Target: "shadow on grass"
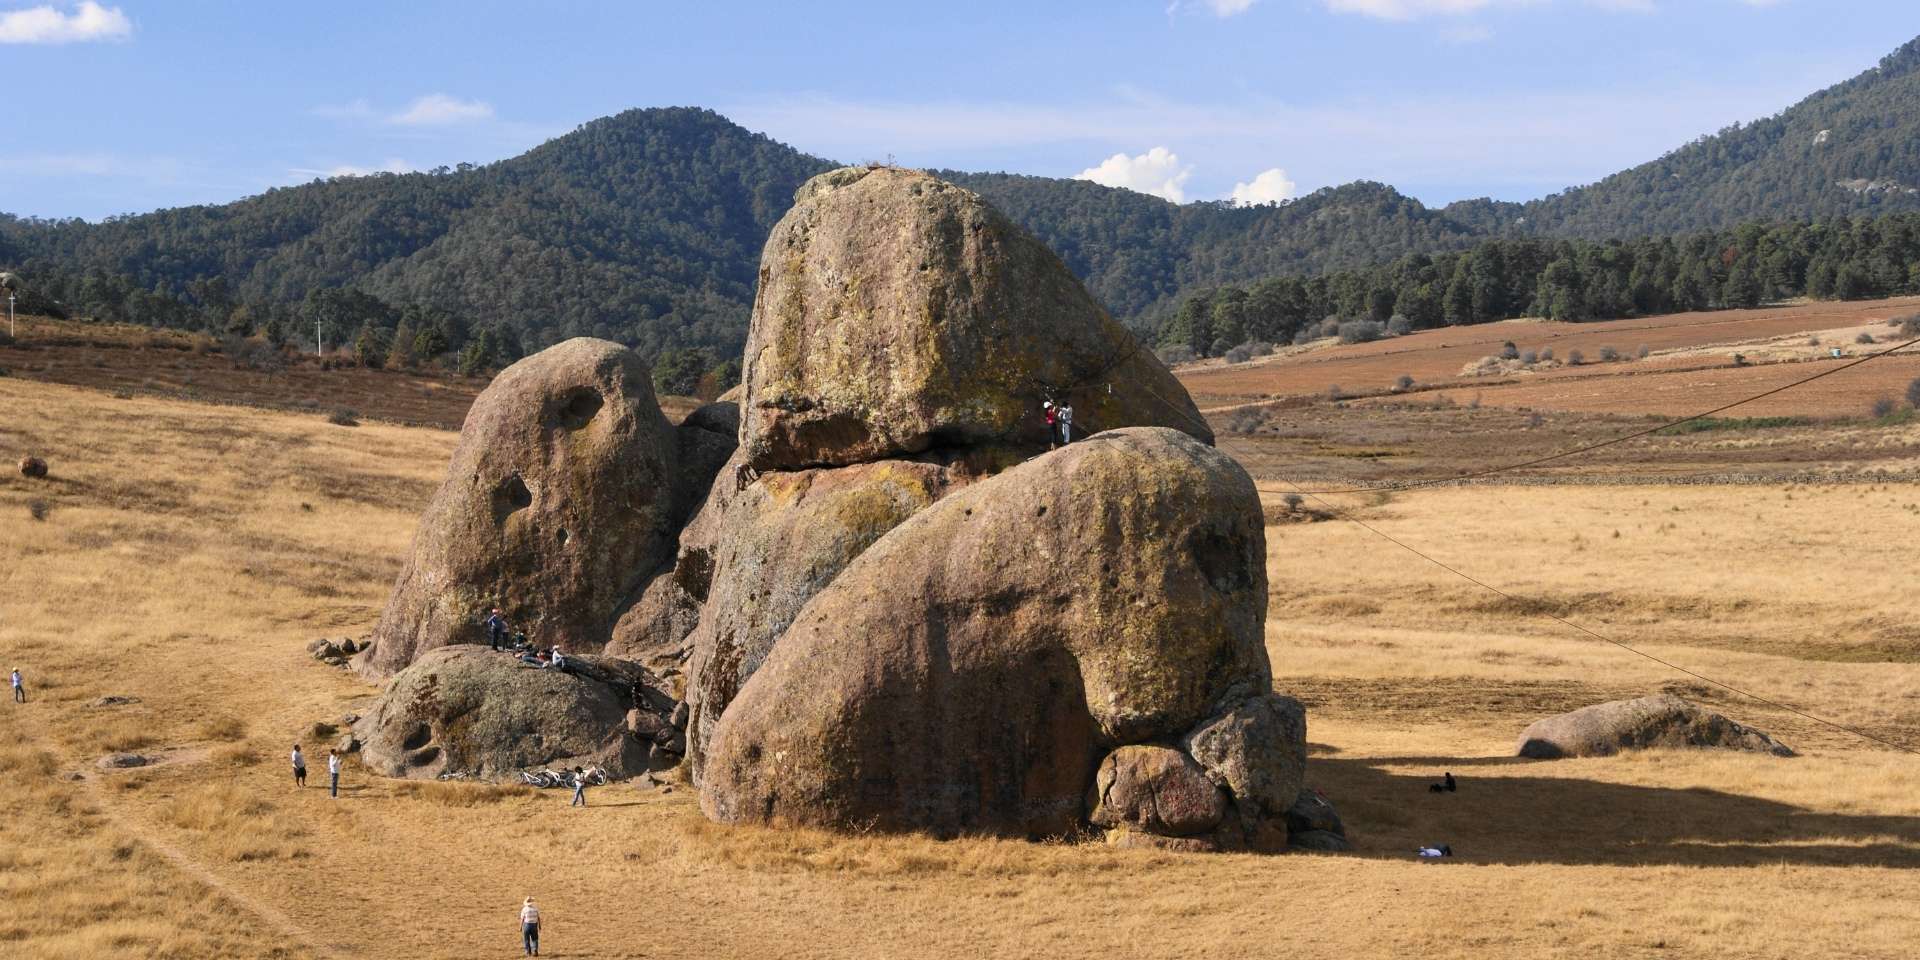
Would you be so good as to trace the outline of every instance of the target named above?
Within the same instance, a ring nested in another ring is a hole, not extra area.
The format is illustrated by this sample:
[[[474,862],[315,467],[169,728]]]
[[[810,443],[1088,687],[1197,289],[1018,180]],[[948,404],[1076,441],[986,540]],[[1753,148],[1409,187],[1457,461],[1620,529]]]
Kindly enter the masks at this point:
[[[1920,817],[1834,814],[1712,789],[1638,786],[1551,775],[1552,763],[1516,759],[1433,757],[1349,759],[1316,758],[1309,768],[1309,782],[1336,803],[1362,857],[1407,859],[1420,844],[1449,844],[1463,862],[1511,864],[1749,866],[1776,864],[1920,868]],[[1449,769],[1459,778],[1459,792],[1434,794],[1427,788]],[[1480,777],[1460,774],[1463,769],[1495,767],[1540,770],[1538,777],[1511,771]],[[1384,765],[1421,766],[1432,773],[1398,775],[1379,769]]]

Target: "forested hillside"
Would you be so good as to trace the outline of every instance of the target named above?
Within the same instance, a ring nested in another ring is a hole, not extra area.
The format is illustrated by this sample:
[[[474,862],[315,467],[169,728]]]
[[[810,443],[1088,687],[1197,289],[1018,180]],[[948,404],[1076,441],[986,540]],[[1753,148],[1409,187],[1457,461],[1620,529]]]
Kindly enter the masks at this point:
[[[1591,184],[1520,205],[1478,201],[1449,205],[1444,212],[1456,222],[1487,233],[1516,227],[1530,233],[1598,239],[1724,228],[1750,220],[1879,214],[1920,209],[1920,38],[1906,44],[1857,77],[1817,93],[1775,116],[1737,125],[1699,139],[1660,158]]]
[[[709,110],[637,109],[590,123],[519,157],[486,166],[326,180],[221,205],[174,209],[98,223],[30,221],[0,216],[0,266],[28,278],[28,308],[298,341],[319,326],[330,342],[367,341],[367,354],[431,327],[416,351],[458,351],[483,338],[467,365],[484,365],[572,335],[597,334],[661,355],[679,380],[694,379],[739,353],[761,246],[800,182],[832,165],[745,130]],[[1494,313],[1535,307],[1540,271],[1563,261],[1585,278],[1577,305],[1563,296],[1538,301],[1542,310],[1598,316],[1651,308],[1646,290],[1695,281],[1719,298],[1739,257],[1713,268],[1710,254],[1659,258],[1661,263],[1700,262],[1708,278],[1644,281],[1646,255],[1617,270],[1609,248],[1520,242],[1527,238],[1629,239],[1780,222],[1920,210],[1920,44],[1917,39],[1859,77],[1814,95],[1780,115],[1726,130],[1600,182],[1525,204],[1467,201],[1434,210],[1379,183],[1349,183],[1279,205],[1247,208],[1212,202],[1182,204],[1077,180],[946,171],[941,174],[978,191],[1051,245],[1118,317],[1143,331],[1156,329],[1196,292],[1340,270],[1372,290],[1393,270],[1393,311],[1418,316],[1455,286],[1459,265],[1496,256],[1528,275]],[[1350,294],[1317,303],[1340,315],[1377,314],[1387,295],[1372,291],[1361,311]],[[1815,288],[1805,273],[1770,282],[1776,292]],[[1709,240],[1684,237],[1664,242],[1680,250]],[[1448,256],[1480,245],[1473,258]]]

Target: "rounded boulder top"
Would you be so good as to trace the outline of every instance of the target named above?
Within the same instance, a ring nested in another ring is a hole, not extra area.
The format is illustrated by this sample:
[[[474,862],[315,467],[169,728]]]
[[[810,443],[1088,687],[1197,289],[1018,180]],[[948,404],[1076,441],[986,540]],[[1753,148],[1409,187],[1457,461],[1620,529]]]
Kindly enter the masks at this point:
[[[746,352],[742,439],[746,460],[758,470],[846,464],[952,446],[1045,444],[1045,426],[1037,414],[1046,399],[1073,405],[1081,433],[1131,426],[1167,426],[1212,442],[1212,433],[1179,382],[1101,307],[1049,248],[974,193],[923,172],[890,167],[855,167],[822,173],[798,189],[795,205],[773,229],[764,251]]]

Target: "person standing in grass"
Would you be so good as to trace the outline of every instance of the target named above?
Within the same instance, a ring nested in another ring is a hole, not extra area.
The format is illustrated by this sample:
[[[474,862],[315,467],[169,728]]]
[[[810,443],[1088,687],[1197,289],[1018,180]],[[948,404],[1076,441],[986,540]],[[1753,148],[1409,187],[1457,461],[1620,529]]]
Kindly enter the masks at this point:
[[[523,938],[523,946],[527,956],[537,956],[539,952],[539,938],[540,914],[531,895],[525,898],[520,915]]]
[[[17,665],[11,672],[11,685],[13,700],[17,703],[24,703],[26,699],[22,675]]]
[[[577,766],[573,772],[573,781],[574,791],[570,806],[586,806],[585,790],[587,783],[587,777],[583,767]]]
[[[331,748],[328,753],[328,768],[330,776],[330,797],[337,798],[341,762],[338,752]]]
[[[297,788],[304,788],[307,770],[304,756],[300,746],[297,742],[293,747],[291,754],[292,771]]]

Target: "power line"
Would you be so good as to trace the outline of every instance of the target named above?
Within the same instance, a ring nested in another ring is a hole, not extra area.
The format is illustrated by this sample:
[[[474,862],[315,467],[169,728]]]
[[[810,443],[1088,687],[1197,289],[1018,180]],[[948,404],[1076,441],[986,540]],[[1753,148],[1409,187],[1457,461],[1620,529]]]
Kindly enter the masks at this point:
[[[1452,477],[1436,478],[1375,486],[1342,488],[1311,491],[1297,491],[1304,495],[1388,492],[1467,481],[1536,466],[1613,446],[1716,415],[1725,411],[1787,391],[1903,350],[1920,342],[1919,337],[1885,350],[1865,355],[1846,363],[1716,408],[1609,439],[1517,463],[1493,467]]]

